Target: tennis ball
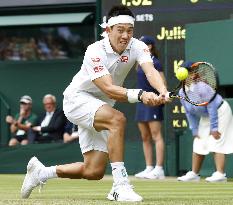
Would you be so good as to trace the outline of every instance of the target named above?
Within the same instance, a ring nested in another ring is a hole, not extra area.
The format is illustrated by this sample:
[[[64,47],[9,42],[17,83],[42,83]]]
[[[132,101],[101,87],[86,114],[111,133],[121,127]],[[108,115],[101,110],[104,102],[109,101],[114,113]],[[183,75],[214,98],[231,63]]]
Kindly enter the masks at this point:
[[[183,67],[179,67],[176,73],[176,78],[181,81],[186,79],[188,76],[188,70],[187,69]]]

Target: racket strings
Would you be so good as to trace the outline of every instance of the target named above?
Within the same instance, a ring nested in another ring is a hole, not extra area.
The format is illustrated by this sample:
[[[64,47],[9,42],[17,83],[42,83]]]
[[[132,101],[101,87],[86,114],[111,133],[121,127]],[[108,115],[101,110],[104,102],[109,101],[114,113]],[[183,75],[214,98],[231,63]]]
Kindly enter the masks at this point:
[[[185,81],[185,92],[187,97],[192,101],[198,103],[209,102],[215,95],[217,86],[216,77],[215,73],[213,69],[210,65],[203,63],[202,63],[197,66],[193,68],[189,71],[189,75],[188,77]]]

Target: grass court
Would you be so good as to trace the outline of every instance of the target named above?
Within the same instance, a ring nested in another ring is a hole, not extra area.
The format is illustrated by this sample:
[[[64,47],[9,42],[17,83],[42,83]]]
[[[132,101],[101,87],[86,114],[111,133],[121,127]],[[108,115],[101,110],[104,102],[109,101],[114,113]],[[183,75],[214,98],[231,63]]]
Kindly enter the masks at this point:
[[[0,204],[3,205],[102,205],[123,204],[125,205],[130,204],[153,205],[200,205],[233,205],[233,182],[231,181],[224,183],[206,183],[203,178],[200,183],[194,182],[190,183],[177,182],[175,178],[168,177],[164,180],[157,181],[155,180],[140,180],[130,176],[131,183],[134,185],[136,191],[143,196],[144,200],[143,202],[133,203],[127,203],[111,202],[106,199],[106,194],[109,192],[112,185],[112,176],[107,176],[103,179],[99,181],[76,180],[62,179],[55,179],[49,180],[40,193],[39,193],[37,188],[33,191],[29,199],[20,199],[20,190],[24,175],[0,175]]]

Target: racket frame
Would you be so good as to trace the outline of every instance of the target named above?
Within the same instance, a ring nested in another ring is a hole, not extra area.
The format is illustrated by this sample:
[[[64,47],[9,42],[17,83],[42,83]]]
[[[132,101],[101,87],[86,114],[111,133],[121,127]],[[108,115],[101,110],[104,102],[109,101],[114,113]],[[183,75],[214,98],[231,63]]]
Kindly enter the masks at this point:
[[[184,100],[188,102],[193,105],[198,106],[206,106],[211,102],[213,101],[217,94],[217,92],[215,92],[215,93],[211,99],[207,102],[199,103],[194,102],[188,98],[188,96],[186,92],[185,85],[185,80],[181,81],[180,82],[173,91],[169,93],[169,97],[172,98],[176,98]],[[188,68],[188,71],[191,71],[191,69],[195,69],[195,67],[199,66],[201,64],[206,64],[212,68],[213,69],[216,80],[216,88],[218,85],[218,76],[216,70],[213,66],[213,65],[207,62],[198,62],[194,63],[191,67],[192,68]],[[174,93],[180,88],[182,87],[185,96],[184,97],[176,94]]]

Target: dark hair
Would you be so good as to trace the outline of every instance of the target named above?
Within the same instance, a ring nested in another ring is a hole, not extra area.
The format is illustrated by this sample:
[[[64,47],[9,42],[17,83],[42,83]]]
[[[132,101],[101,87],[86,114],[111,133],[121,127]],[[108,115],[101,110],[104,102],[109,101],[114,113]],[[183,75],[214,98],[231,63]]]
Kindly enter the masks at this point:
[[[116,5],[118,6],[113,6],[108,13],[107,17],[107,21],[112,17],[122,15],[128,15],[134,18],[134,14],[132,12],[127,6],[121,5]]]
[[[142,35],[144,36],[141,36],[139,40],[140,40],[146,44],[149,45],[151,45],[151,54],[157,58],[157,59],[159,58],[159,54],[157,49],[155,40],[153,36],[146,35]]]
[[[159,57],[159,53],[155,45],[156,44],[151,44],[152,46],[151,50],[151,54],[154,56],[158,59]]]

